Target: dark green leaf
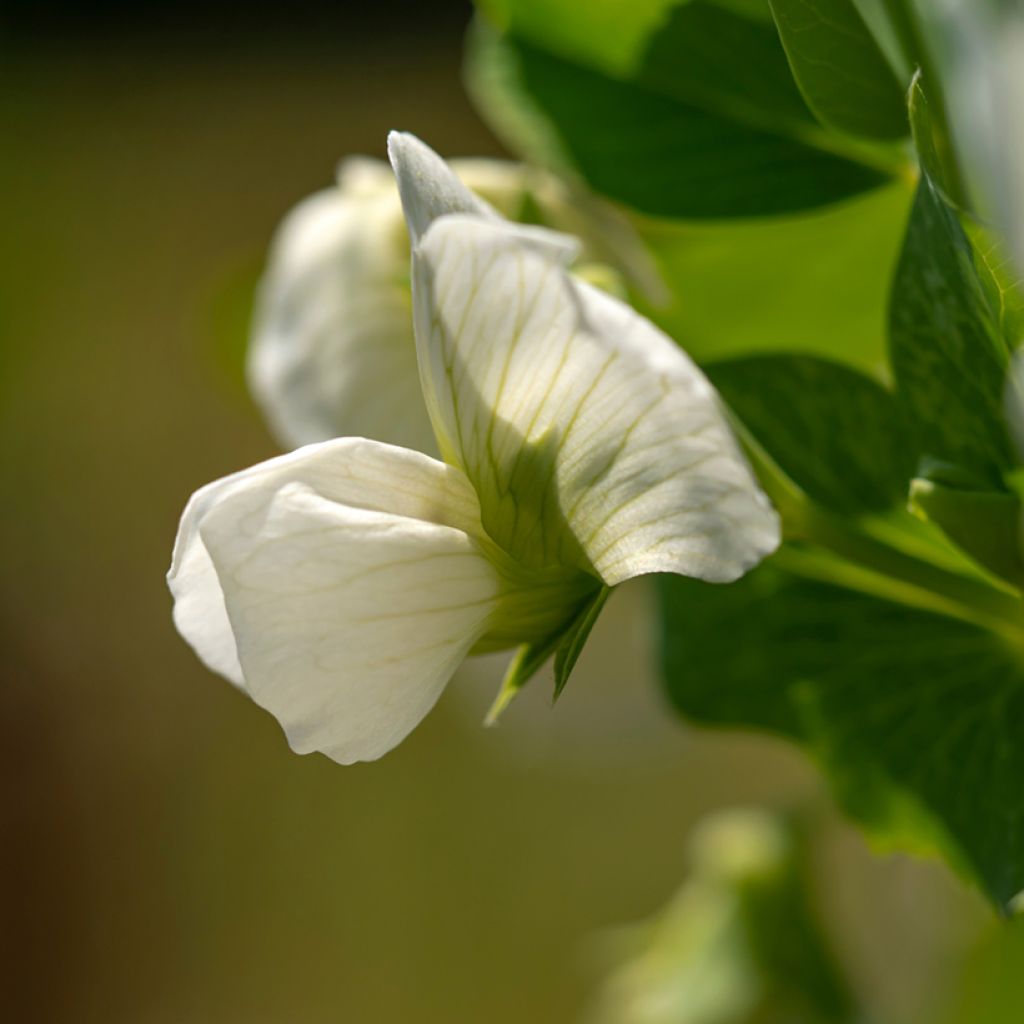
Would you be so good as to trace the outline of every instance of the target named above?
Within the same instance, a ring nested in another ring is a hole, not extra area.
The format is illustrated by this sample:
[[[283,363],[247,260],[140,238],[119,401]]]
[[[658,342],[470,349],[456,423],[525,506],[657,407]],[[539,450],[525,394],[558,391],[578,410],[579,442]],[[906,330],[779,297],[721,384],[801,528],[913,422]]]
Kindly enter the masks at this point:
[[[1003,389],[1011,345],[1001,329],[1005,321],[1002,310],[993,304],[999,285],[952,212],[925,179],[919,186],[893,288],[890,312],[890,354],[899,392],[907,406],[923,454],[962,466],[996,489],[1002,488],[1002,473],[1016,464],[1003,415]]]
[[[915,849],[937,851],[974,876],[997,903],[1004,906],[1024,885],[1024,744],[1024,663],[1021,652],[994,635],[952,619],[875,599],[832,585],[801,580],[768,562],[736,584],[723,588],[675,577],[662,578],[664,668],[670,696],[677,709],[696,721],[768,729],[799,741],[821,762],[844,808],[880,837]]]
[[[872,379],[839,364],[807,356],[784,355],[752,357],[707,365],[706,371],[733,412],[790,479],[812,498],[836,510],[852,514],[888,508],[905,503],[908,484],[917,460],[908,438],[905,417],[892,394]]]
[[[770,0],[771,9],[796,80],[808,104],[823,123],[841,131],[870,138],[895,139],[905,137],[909,130],[904,91],[871,35],[852,0]]]
[[[646,51],[627,74],[614,74],[553,52],[512,33],[500,37],[480,25],[470,44],[468,70],[469,87],[484,115],[509,144],[534,160],[580,174],[595,190],[649,214],[690,219],[757,216],[809,209],[841,200],[884,184],[900,167],[893,155],[838,141],[814,123],[793,84],[772,26],[705,2],[696,0],[673,10],[669,19],[648,41]]]

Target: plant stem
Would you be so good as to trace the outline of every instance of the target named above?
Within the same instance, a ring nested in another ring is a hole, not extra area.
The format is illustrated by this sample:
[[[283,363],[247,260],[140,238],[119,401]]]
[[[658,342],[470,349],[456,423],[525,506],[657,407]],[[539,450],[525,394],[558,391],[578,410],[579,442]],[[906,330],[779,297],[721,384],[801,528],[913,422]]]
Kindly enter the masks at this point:
[[[941,566],[927,558],[912,554],[881,538],[869,534],[859,520],[835,514],[814,501],[792,481],[736,418],[732,420],[763,487],[782,517],[784,546],[774,557],[781,566],[797,574],[840,585],[892,601],[966,621],[1000,635],[1019,648],[1024,648],[1024,599],[1008,585],[1004,587]]]
[[[806,542],[823,549],[823,554],[797,547],[783,553],[783,564],[802,575],[813,575],[896,601],[954,617],[991,630],[1019,645],[1024,644],[1024,600],[1010,591],[943,568],[933,563],[906,553],[863,532],[856,522],[836,515],[809,501],[795,516],[791,513],[785,521],[785,537],[792,542]]]

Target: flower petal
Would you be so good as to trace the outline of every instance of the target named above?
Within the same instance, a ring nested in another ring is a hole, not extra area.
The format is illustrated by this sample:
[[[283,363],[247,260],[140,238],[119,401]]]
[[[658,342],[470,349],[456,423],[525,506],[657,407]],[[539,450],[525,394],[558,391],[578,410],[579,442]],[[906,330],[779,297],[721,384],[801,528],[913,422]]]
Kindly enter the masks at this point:
[[[494,209],[468,189],[438,154],[416,137],[408,133],[393,131],[388,136],[388,154],[394,169],[411,240],[414,244],[436,217],[458,212],[493,218],[500,217]]]
[[[260,291],[248,359],[249,383],[276,436],[287,448],[346,435],[365,436],[430,452],[435,446],[420,392],[410,316],[408,281],[408,245],[401,208],[391,174],[383,163],[363,159],[346,161],[341,170],[339,188],[312,195],[293,210],[278,231]]]
[[[506,222],[492,206],[466,187],[448,164],[426,144],[411,134],[392,131],[388,137],[388,151],[398,185],[410,237],[413,247],[436,218],[451,214],[465,214],[506,224],[508,229],[517,231],[524,240],[540,247],[549,248],[567,263],[579,256],[581,244],[577,238],[549,228],[535,225],[513,225]],[[507,194],[503,197],[492,179],[490,184],[496,198],[507,201]]]
[[[759,489],[730,432],[713,388],[692,361],[669,339],[627,305],[572,278],[549,248],[526,243],[517,228],[456,214],[434,221],[414,251],[413,282],[417,344],[427,406],[445,459],[463,469],[478,491],[484,527],[496,542],[527,565],[572,564],[594,571],[608,586],[647,572],[674,572],[714,581],[734,580],[778,546],[778,518]]]
[[[428,712],[457,666],[485,631],[502,591],[502,581],[471,534],[479,530],[475,496],[461,473],[420,454],[360,439],[340,439],[300,450],[209,485],[194,496],[184,513],[169,578],[178,628],[210,667],[234,676],[254,700],[277,717],[296,752],[321,751],[340,763],[375,759],[397,744]]]

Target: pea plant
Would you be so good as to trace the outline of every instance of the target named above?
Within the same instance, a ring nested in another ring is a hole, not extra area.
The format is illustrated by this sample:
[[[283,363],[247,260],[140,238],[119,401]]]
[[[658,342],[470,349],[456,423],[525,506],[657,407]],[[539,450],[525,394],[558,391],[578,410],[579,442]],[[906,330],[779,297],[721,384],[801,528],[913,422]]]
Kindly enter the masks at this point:
[[[553,657],[556,697],[615,587],[640,575],[657,577],[661,672],[672,708],[691,722],[766,730],[808,750],[848,816],[886,846],[939,856],[1009,916],[1024,889],[1024,472],[1024,371],[1014,357],[1024,324],[1024,5],[1002,0],[480,0],[466,46],[465,84],[480,113],[518,161],[444,160],[414,135],[391,133],[389,161],[347,158],[335,186],[301,203],[280,228],[261,287],[248,363],[250,385],[287,454],[203,487],[185,509],[170,575],[177,627],[203,660],[276,716],[297,752],[319,751],[344,764],[383,756],[423,719],[465,656],[508,649],[511,658],[491,718]],[[733,840],[738,828],[789,878],[800,845],[783,826],[754,814],[717,827],[697,858],[709,892],[751,872]],[[847,994],[819,963],[796,989],[815,1004],[791,1019],[853,1019]],[[782,914],[809,935],[813,927],[786,887]]]

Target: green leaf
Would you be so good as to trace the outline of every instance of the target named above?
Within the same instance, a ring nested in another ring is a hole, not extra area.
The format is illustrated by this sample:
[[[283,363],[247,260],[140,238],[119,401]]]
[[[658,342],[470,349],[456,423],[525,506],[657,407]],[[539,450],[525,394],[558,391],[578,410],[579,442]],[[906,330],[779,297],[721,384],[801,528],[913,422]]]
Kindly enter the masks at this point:
[[[1007,319],[992,301],[1000,286],[954,215],[925,179],[919,187],[894,283],[890,312],[890,355],[899,393],[905,402],[923,454],[958,465],[983,478],[992,489],[1002,489],[1002,473],[1016,464],[1003,415],[1003,390],[1011,346],[1002,328]]]
[[[532,160],[579,175],[596,190],[639,211],[660,216],[697,219],[770,215],[822,206],[877,188],[901,170],[903,158],[827,134],[812,118],[795,87],[772,25],[701,0],[675,8],[665,23],[647,39],[643,55],[627,71],[594,67],[574,52],[567,56],[515,34],[515,29],[500,37],[480,23],[470,41],[466,76],[470,91],[482,113],[507,144]]]
[[[903,89],[871,35],[852,0],[770,0],[772,12],[795,79],[809,106],[824,124],[854,135],[883,139],[897,139],[906,136],[909,128]]]
[[[799,579],[770,561],[728,588],[675,577],[662,578],[664,668],[670,699],[686,716],[700,722],[767,729],[799,741],[819,761],[844,809],[884,841],[923,852],[938,852],[977,880],[998,905],[1006,905],[1024,886],[1024,751],[1024,664],[1020,650],[984,630],[945,617],[855,593],[838,586]]]
[[[808,496],[837,511],[852,514],[885,509],[904,504],[917,458],[910,444],[903,412],[892,394],[873,379],[833,362],[805,356],[780,355],[752,357],[708,365],[704,368],[730,408],[771,458]]]
[[[892,278],[913,193],[908,182],[900,182],[851,201],[797,217],[691,223],[661,221],[640,223],[641,234],[674,298],[668,306],[655,306],[634,295],[634,302],[699,361],[766,352],[800,352],[840,360],[874,376],[886,360],[886,312]]]

